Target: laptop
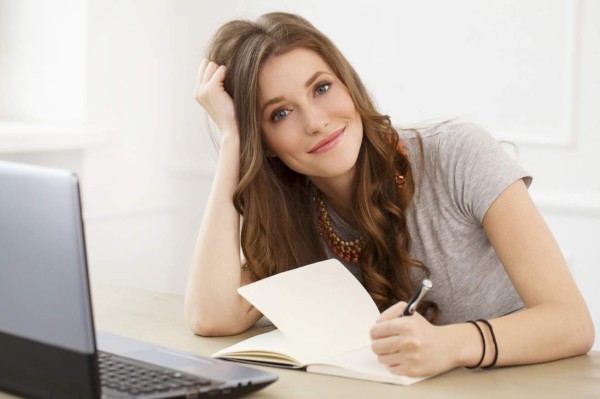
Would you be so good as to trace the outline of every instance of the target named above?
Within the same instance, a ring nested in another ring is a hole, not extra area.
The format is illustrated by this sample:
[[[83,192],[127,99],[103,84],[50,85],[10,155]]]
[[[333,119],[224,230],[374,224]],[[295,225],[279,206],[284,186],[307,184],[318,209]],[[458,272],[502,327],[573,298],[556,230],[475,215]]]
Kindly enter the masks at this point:
[[[117,335],[94,331],[78,180],[72,172],[62,170],[0,161],[0,390],[31,398],[139,398],[150,399],[167,398],[238,397],[262,388],[277,380],[277,375],[242,365],[177,351]]]

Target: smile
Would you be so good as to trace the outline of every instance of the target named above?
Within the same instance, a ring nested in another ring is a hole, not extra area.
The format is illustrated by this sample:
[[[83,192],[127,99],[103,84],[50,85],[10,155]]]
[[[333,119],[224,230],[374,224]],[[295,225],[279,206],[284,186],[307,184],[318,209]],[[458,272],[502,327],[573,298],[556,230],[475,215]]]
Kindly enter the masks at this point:
[[[309,150],[309,153],[314,154],[318,154],[326,152],[335,147],[341,140],[343,136],[345,131],[345,127],[331,134],[327,137],[317,143],[314,147]]]

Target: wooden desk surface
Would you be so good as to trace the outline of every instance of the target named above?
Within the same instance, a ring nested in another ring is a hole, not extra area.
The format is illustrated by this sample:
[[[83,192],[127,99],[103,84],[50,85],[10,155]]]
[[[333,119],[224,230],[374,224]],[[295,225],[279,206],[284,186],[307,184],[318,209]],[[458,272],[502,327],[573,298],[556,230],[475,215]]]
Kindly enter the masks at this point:
[[[299,371],[270,368],[262,368],[279,375],[279,380],[268,387],[247,397],[252,398],[446,398],[591,398],[600,398],[600,352],[591,352],[587,355],[538,365],[498,368],[490,371],[457,369],[411,386],[401,386],[313,374]],[[185,351],[207,356],[240,340],[268,330],[266,326],[232,337],[206,338],[195,336],[185,324],[183,313],[183,298],[180,296],[99,284],[94,284],[93,289],[93,299],[96,325],[97,329],[120,334]],[[0,399],[14,398],[0,392]]]

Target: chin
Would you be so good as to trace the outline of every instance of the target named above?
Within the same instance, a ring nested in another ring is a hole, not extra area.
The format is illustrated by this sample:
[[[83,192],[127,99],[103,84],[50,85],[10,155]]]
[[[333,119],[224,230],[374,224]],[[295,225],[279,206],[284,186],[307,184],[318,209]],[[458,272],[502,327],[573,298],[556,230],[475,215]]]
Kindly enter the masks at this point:
[[[358,156],[358,152],[351,155],[347,152],[340,157],[333,158],[331,162],[327,162],[324,169],[325,175],[322,177],[332,178],[341,176],[346,175],[354,170]]]

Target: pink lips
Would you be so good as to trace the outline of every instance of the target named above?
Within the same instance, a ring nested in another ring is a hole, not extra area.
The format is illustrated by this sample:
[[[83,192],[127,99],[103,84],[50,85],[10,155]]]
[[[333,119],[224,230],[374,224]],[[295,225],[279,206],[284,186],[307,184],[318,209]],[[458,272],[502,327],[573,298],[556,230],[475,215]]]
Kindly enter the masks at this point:
[[[327,137],[317,143],[314,147],[309,150],[309,153],[313,154],[317,154],[325,152],[337,145],[344,133],[345,127],[331,134]]]

